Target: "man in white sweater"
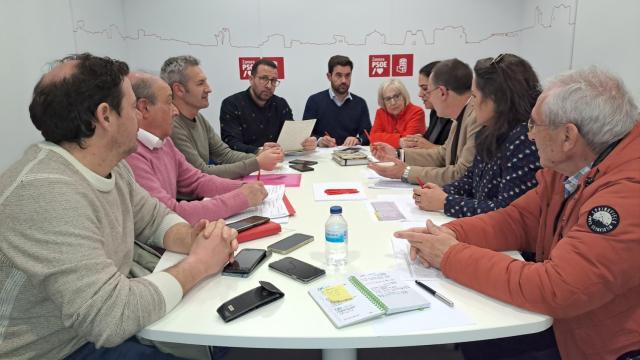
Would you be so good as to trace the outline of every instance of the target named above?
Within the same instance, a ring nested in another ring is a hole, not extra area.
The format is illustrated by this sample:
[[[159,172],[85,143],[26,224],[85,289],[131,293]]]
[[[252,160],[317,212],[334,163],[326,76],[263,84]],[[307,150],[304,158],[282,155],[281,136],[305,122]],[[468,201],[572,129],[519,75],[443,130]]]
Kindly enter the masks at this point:
[[[121,61],[81,54],[64,58],[37,83],[29,109],[31,120],[47,141],[30,146],[23,156],[0,176],[0,358],[22,359],[33,358],[138,358],[171,359],[175,357],[138,343],[133,336],[142,328],[165,316],[200,279],[219,271],[231,259],[237,246],[236,231],[225,226],[223,221],[211,222],[202,221],[192,227],[149,195],[134,182],[130,169],[122,159],[136,150],[139,113],[136,109],[136,100],[127,76],[129,67]],[[134,239],[188,255],[183,261],[164,271],[133,279],[126,278],[132,264]]]

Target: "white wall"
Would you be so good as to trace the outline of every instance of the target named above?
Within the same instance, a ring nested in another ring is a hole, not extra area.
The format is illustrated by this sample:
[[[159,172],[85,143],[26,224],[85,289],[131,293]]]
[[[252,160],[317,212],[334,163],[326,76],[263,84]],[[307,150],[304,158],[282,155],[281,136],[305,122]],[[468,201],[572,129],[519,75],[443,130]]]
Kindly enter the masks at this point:
[[[531,62],[542,79],[567,68],[595,64],[609,68],[621,75],[636,97],[640,99],[640,77],[638,69],[640,28],[640,0],[624,0],[608,3],[596,0],[488,0],[480,2],[471,0],[349,0],[302,1],[296,0],[190,0],[177,4],[172,0],[28,0],[18,1],[2,0],[0,16],[1,76],[0,103],[3,114],[0,124],[0,172],[17,159],[28,144],[42,139],[28,117],[28,107],[33,87],[46,68],[47,62],[73,52],[87,51],[128,61],[131,67],[158,71],[162,62],[169,56],[190,53],[200,58],[214,88],[210,107],[204,114],[217,128],[219,105],[223,98],[246,87],[248,83],[238,79],[237,56],[285,56],[287,77],[277,92],[291,103],[296,118],[300,118],[308,95],[327,87],[325,76],[327,59],[338,52],[350,56],[355,63],[352,91],[366,98],[373,114],[375,107],[375,93],[381,79],[367,77],[367,54],[414,53],[414,77],[403,79],[417,102],[416,74],[420,66],[432,60],[456,56],[473,65],[476,59],[508,51],[520,54]],[[337,39],[345,41],[322,45]]]
[[[574,68],[597,65],[614,72],[623,78],[627,87],[634,95],[637,103],[640,102],[640,0],[617,0],[613,2],[605,2],[597,0],[579,0],[574,55]]]

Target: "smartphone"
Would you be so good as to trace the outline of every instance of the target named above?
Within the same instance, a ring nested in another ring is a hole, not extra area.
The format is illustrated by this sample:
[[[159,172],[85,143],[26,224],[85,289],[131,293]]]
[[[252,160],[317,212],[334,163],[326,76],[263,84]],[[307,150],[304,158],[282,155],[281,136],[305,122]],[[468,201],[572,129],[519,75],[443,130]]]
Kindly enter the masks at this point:
[[[237,230],[239,232],[250,229],[251,228],[268,222],[271,218],[260,216],[251,216],[225,225]]]
[[[242,277],[247,277],[266,259],[271,255],[271,252],[263,249],[252,249],[246,248],[239,251],[235,256],[234,262],[226,265],[222,271],[222,275]]]
[[[289,167],[298,171],[303,172],[312,171],[315,170],[311,167],[307,165],[301,164],[290,164]]]
[[[319,163],[316,161],[307,160],[299,159],[289,160],[289,164],[295,164],[311,166]]]
[[[301,282],[307,283],[325,274],[325,270],[291,257],[286,257],[269,264],[269,267],[274,270]]]
[[[287,254],[300,247],[314,240],[313,236],[300,233],[295,233],[268,246],[267,249],[275,253],[282,254]]]

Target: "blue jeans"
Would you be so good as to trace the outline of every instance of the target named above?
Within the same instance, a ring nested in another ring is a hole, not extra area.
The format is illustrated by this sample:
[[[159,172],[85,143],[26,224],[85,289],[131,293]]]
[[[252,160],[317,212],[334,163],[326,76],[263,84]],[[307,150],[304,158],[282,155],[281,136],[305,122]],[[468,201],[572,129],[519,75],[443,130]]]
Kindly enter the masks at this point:
[[[67,360],[85,359],[90,360],[131,360],[142,359],[175,360],[180,358],[170,354],[164,353],[152,346],[144,345],[137,341],[135,337],[131,337],[119,345],[114,347],[97,349],[93,343],[87,343],[65,358]]]

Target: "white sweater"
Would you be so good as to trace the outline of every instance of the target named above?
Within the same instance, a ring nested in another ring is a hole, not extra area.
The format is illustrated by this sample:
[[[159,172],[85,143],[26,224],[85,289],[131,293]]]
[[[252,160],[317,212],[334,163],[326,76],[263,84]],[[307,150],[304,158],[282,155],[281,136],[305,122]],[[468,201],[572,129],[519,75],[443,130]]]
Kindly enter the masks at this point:
[[[183,294],[180,285],[169,273],[162,272],[136,279],[126,278],[132,263],[134,238],[146,243],[162,246],[162,238],[169,227],[184,220],[169,211],[136,184],[127,165],[122,161],[112,171],[109,179],[97,175],[86,168],[61,147],[50,143],[42,143],[29,147],[23,157],[0,176],[0,358],[22,359],[33,358],[63,358],[88,341],[99,347],[115,346],[160,318],[178,302]]]

